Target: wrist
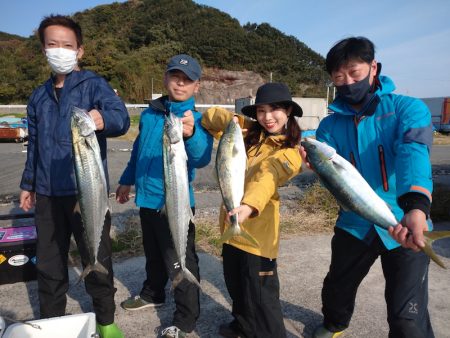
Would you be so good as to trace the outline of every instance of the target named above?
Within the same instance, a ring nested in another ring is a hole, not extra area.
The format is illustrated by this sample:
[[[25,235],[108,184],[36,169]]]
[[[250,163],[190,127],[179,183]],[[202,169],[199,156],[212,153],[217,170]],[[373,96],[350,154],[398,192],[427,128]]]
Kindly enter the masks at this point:
[[[183,137],[184,142],[185,141],[192,137],[194,135],[195,131],[195,126],[194,124],[192,131],[192,132],[189,136]]]

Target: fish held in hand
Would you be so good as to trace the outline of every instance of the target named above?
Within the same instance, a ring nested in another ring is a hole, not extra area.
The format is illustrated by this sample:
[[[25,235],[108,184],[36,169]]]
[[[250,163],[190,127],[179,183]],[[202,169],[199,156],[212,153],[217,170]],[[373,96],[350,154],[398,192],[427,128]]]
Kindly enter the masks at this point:
[[[109,209],[108,204],[108,194],[106,178],[100,152],[100,149],[95,132],[95,125],[88,113],[84,110],[74,107],[72,111],[71,121],[72,141],[76,181],[77,185],[79,206],[84,229],[83,238],[89,255],[88,260],[89,264],[85,268],[80,277],[79,282],[83,279],[92,271],[97,271],[104,274],[108,274],[108,270],[97,260],[105,218]]]
[[[181,270],[174,279],[172,283],[172,288],[175,288],[185,277],[200,288],[198,280],[187,268],[185,264],[186,256],[186,250],[190,220],[193,218],[192,210],[190,206],[190,200],[187,164],[188,159],[185,148],[183,138],[183,125],[181,119],[177,117],[172,113],[168,114],[165,119],[163,138],[164,185],[165,187],[165,205],[164,212],[166,213],[173,242],[178,259],[179,266]]]
[[[390,226],[394,227],[399,223],[389,207],[384,200],[380,198],[358,171],[353,165],[338,154],[334,148],[322,142],[310,138],[306,138],[300,143],[306,150],[308,160],[323,184],[336,199],[339,205],[346,211],[352,211],[369,221],[387,230]],[[450,237],[450,231],[424,231],[425,247],[421,249],[434,261],[443,268],[446,267],[433,250],[431,245],[434,240],[447,237]]]
[[[244,194],[244,188],[247,159],[245,146],[242,134],[242,130],[239,125],[232,120],[229,123],[219,142],[216,158],[216,162],[215,166],[224,205],[228,212],[239,206]],[[230,220],[231,224],[226,228],[220,240],[223,243],[235,236],[239,236],[245,238],[253,247],[259,247],[258,241],[239,225],[238,215],[231,215]]]

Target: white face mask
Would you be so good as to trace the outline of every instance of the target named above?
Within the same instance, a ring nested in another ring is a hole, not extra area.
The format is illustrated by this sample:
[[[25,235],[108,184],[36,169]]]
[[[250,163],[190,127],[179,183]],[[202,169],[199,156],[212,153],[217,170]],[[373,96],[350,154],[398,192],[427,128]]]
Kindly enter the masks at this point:
[[[50,66],[55,73],[60,74],[67,74],[73,71],[74,68],[77,64],[77,56],[78,52],[76,51],[64,48],[50,48],[45,50],[47,60]]]

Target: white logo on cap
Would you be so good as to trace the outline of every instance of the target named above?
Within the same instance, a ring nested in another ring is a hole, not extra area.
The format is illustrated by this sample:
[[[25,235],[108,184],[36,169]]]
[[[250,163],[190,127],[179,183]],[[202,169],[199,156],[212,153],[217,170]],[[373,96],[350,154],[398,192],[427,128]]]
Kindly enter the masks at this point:
[[[183,65],[187,65],[188,64],[188,60],[184,59],[182,59],[178,62]]]

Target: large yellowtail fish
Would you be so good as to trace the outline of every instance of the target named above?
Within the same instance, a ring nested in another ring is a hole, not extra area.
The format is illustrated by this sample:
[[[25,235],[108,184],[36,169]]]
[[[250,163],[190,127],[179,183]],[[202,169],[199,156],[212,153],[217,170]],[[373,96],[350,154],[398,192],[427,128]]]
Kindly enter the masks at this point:
[[[165,119],[163,138],[164,186],[165,184],[165,209],[174,245],[178,258],[181,270],[172,282],[172,288],[175,288],[183,278],[187,278],[191,282],[195,284],[200,288],[200,285],[197,279],[187,268],[185,264],[189,225],[193,216],[190,204],[189,186],[187,166],[188,158],[185,149],[183,138],[183,125],[181,119],[177,117],[172,113],[168,114]]]
[[[224,204],[228,212],[239,206],[244,194],[244,188],[247,160],[245,146],[242,134],[242,130],[239,125],[233,121],[230,121],[219,142],[216,158],[216,163],[215,167]],[[260,243],[247,232],[240,227],[237,215],[230,216],[231,225],[226,228],[220,240],[221,242],[225,242],[235,236],[240,236],[246,239],[253,246],[258,247]]]
[[[339,205],[345,210],[350,210],[369,221],[387,230],[390,226],[394,227],[399,223],[386,202],[380,198],[358,171],[352,164],[337,154],[335,149],[327,144],[313,139],[307,138],[301,142],[307,153],[308,160],[324,185],[337,200]],[[447,268],[432,249],[432,242],[437,239],[450,237],[450,231],[424,231],[425,243],[425,247],[421,249],[434,261],[443,268]]]
[[[83,236],[89,253],[89,263],[85,268],[80,277],[79,281],[85,278],[90,272],[95,270],[104,274],[108,274],[107,269],[97,260],[98,252],[106,214],[109,210],[108,203],[108,195],[107,184],[99,146],[95,132],[95,124],[87,112],[81,109],[74,107],[72,111],[71,124],[73,153],[75,165],[76,180],[78,191],[78,198],[84,230]]]

